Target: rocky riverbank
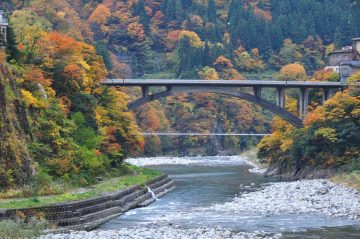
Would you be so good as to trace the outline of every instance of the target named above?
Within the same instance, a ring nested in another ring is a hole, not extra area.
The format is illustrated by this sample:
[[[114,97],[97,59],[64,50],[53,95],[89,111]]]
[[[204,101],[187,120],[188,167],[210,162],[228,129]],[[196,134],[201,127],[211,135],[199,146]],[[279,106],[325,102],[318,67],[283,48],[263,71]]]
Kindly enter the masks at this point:
[[[226,229],[205,227],[186,229],[170,225],[163,226],[151,225],[147,225],[147,226],[124,228],[117,230],[82,232],[74,232],[70,234],[49,235],[41,237],[41,239],[82,239],[86,238],[101,239],[137,239],[141,238],[146,239],[219,239],[229,238],[234,239],[261,239],[259,238],[276,239],[281,238],[281,233],[276,233],[256,232],[252,233],[244,232],[238,232],[236,233]]]
[[[289,165],[285,162],[277,162],[269,165],[265,173],[266,176],[273,177],[285,180],[290,180],[313,179],[322,179],[331,178],[342,172],[343,168],[339,167],[335,168],[332,167],[316,166],[309,165],[298,168],[292,165]]]
[[[356,220],[360,218],[360,195],[358,190],[344,187],[333,183],[327,180],[300,180],[302,181],[270,183],[262,186],[260,190],[243,194],[235,198],[230,202],[222,204],[217,204],[202,210],[211,210],[223,212],[230,212],[235,214],[246,213],[258,213],[266,215],[283,214],[320,214],[332,217],[343,217]]]
[[[252,150],[238,156],[212,156],[205,158],[200,156],[194,157],[167,157],[145,158],[132,158],[125,160],[129,163],[138,166],[142,167],[158,165],[192,165],[215,166],[224,166],[243,165],[249,165],[253,168],[248,169],[250,173],[264,174],[267,169],[253,159],[256,158],[256,151]],[[211,160],[208,159],[211,158]]]

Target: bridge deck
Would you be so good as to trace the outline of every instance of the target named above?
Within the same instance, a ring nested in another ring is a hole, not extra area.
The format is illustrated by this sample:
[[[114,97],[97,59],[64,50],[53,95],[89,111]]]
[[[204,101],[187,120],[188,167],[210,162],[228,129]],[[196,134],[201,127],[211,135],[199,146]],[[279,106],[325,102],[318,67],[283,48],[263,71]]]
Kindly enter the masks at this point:
[[[330,82],[308,81],[285,81],[263,80],[199,80],[185,79],[181,80],[165,79],[108,79],[100,84],[111,86],[207,86],[230,87],[274,87],[297,88],[301,87],[314,88],[341,88],[347,86],[341,82]]]

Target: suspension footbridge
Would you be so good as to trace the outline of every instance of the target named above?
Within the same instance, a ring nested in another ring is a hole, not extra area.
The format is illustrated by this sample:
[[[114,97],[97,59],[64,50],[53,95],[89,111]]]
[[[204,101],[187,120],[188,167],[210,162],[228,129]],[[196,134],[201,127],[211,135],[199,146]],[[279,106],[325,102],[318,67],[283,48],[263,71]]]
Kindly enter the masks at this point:
[[[271,134],[267,134],[249,133],[203,133],[189,132],[191,133],[185,132],[143,132],[142,135],[145,136],[244,136],[261,137],[266,136]]]

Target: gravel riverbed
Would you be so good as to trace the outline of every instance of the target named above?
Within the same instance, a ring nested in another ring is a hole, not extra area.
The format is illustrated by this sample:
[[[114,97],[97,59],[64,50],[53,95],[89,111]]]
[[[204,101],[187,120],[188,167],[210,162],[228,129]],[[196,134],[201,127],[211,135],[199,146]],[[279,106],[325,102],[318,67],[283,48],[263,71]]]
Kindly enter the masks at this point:
[[[302,181],[286,182],[270,183],[262,187],[260,190],[243,194],[226,203],[213,205],[210,207],[198,209],[201,210],[213,210],[221,212],[230,212],[236,214],[244,212],[259,213],[266,215],[270,215],[283,213],[296,214],[306,213],[317,214],[321,214],[333,217],[343,217],[356,220],[360,218],[360,195],[358,190],[344,187],[333,183],[327,180],[300,180]]]
[[[226,238],[237,239],[259,239],[263,238],[272,239],[276,239],[281,238],[281,234],[272,234],[264,232],[252,232],[254,233],[242,232],[235,233],[226,229],[202,227],[198,228],[184,229],[173,226],[166,226],[146,225],[148,226],[139,227],[123,228],[119,230],[96,231],[88,232],[73,232],[69,234],[49,235],[41,237],[41,239],[84,239],[88,238],[95,239],[117,239],[121,238],[128,239],[222,239]]]
[[[224,213],[233,215],[250,214],[266,216],[280,214],[303,214],[324,215],[330,217],[344,218],[352,220],[360,220],[360,195],[358,190],[347,188],[333,183],[328,180],[300,180],[302,181],[269,183],[262,185],[241,185],[239,189],[243,192],[231,201],[224,203],[212,205],[208,207],[195,207],[185,212],[180,211],[175,215],[170,216],[169,220],[161,221],[161,224],[149,224],[133,227],[120,228],[115,230],[103,230],[88,232],[71,232],[70,234],[50,235],[43,236],[41,239],[84,239],[88,238],[101,239],[115,238],[134,239],[146,238],[157,239],[218,239],[227,238],[235,239],[239,238],[252,239],[262,238],[275,239],[283,237],[280,233],[254,232],[234,232],[228,229],[217,227],[206,226],[202,227],[196,226],[189,228],[185,228],[171,222],[176,218],[190,217],[195,219],[204,212],[216,215],[216,213]]]

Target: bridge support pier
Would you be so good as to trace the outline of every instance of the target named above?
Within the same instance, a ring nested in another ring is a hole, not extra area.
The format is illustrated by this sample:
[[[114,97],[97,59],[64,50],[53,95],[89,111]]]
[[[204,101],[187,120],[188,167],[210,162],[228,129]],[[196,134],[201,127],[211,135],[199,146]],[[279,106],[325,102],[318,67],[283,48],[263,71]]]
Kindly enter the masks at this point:
[[[262,91],[261,87],[257,86],[253,87],[253,93],[256,98],[260,98],[261,100],[261,89]]]
[[[279,88],[276,88],[276,102],[277,106],[282,107],[280,108],[285,108],[285,89],[281,87],[277,87]]]
[[[149,87],[147,86],[141,86],[142,93],[142,97],[144,98],[148,96],[149,94]]]
[[[299,107],[299,115],[303,120],[308,112],[309,100],[309,89],[307,88],[300,88],[300,92]]]
[[[322,88],[322,104],[330,98],[331,98],[332,93],[331,90],[331,89],[326,88]]]

